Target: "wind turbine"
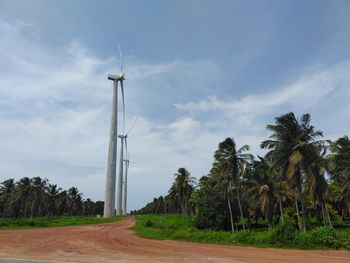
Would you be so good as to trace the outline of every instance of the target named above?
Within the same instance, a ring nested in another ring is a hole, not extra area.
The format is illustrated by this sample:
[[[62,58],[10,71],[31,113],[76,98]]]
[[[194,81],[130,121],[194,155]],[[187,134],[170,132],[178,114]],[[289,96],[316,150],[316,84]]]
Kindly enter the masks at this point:
[[[127,213],[127,184],[128,176],[128,172],[130,161],[128,158],[124,160],[125,164],[124,179],[124,190],[123,207],[123,215],[126,215]]]
[[[127,133],[123,135],[120,135],[122,146],[125,142],[125,153],[126,159],[124,159],[125,164],[124,177],[124,186],[123,193],[124,193],[123,200],[123,205],[122,209],[123,215],[126,215],[127,213],[127,181],[129,165],[130,162],[128,152],[127,143],[127,139],[128,135],[133,128],[136,123],[137,119],[138,119],[138,115],[137,115],[135,120],[131,127]],[[124,172],[123,171],[123,169],[119,169],[120,173]],[[123,156],[119,157],[122,158],[122,157]]]
[[[104,217],[110,217],[115,215],[115,207],[116,169],[117,147],[118,134],[117,130],[118,124],[117,125],[118,117],[118,82],[120,82],[123,97],[124,90],[123,89],[123,82],[125,79],[125,73],[122,69],[121,51],[119,47],[120,57],[120,73],[116,75],[108,75],[108,80],[113,80],[113,94],[112,107],[111,122],[109,143],[108,158],[107,166],[106,185],[105,189],[104,212]],[[121,208],[121,202],[122,178],[118,178],[118,190],[120,193],[120,198],[118,204],[120,200],[120,210]],[[125,121],[125,114],[124,116],[124,123]]]
[[[121,51],[119,47],[120,57],[120,62],[121,60],[120,68],[121,74],[123,77],[121,81],[120,80],[121,88],[122,101],[123,113],[123,131],[122,135],[117,136],[121,139],[120,155],[119,166],[119,173],[117,183],[117,201],[116,214],[118,215],[122,215],[123,213],[123,181],[124,161],[124,145],[126,149],[126,142],[127,136],[130,131],[135,124],[137,117],[136,119],[128,133],[126,133],[125,132],[125,102],[124,89],[123,82],[125,79],[125,73],[130,63],[132,57],[130,58],[128,63],[124,71],[123,72],[122,60]]]

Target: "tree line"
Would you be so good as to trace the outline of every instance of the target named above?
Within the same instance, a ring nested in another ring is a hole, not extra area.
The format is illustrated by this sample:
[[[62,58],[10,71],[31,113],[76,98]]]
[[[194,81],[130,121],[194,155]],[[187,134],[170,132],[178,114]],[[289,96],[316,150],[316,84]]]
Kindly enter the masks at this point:
[[[256,157],[249,153],[249,145],[238,148],[233,138],[227,138],[219,144],[214,154],[214,162],[208,174],[196,181],[185,168],[180,168],[175,175],[175,180],[166,196],[157,198],[135,213],[181,213],[185,215],[195,215],[197,227],[204,228],[228,230],[233,232],[239,229],[249,229],[263,220],[272,229],[276,224],[287,221],[295,224],[300,231],[305,231],[308,227],[324,225],[332,227],[334,222],[350,220],[350,140],[346,135],[334,141],[323,139],[323,133],[311,125],[311,119],[309,114],[305,114],[298,118],[291,112],[276,118],[274,123],[266,126],[270,134],[269,138],[261,143],[260,148],[267,150],[265,155]]]
[[[0,185],[0,216],[4,218],[21,218],[47,216],[53,217],[60,216],[94,215],[103,213],[103,202],[101,201],[94,202],[88,198],[89,199],[83,200],[82,195],[76,187],[72,187],[67,190],[63,190],[55,184],[50,184],[48,179],[43,179],[40,177],[34,177],[32,178],[24,177],[17,182],[13,179],[4,180]]]

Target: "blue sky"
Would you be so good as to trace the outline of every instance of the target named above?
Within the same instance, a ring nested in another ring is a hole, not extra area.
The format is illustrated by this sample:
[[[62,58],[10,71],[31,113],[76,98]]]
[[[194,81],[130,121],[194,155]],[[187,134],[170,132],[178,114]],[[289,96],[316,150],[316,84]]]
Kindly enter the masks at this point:
[[[10,1],[2,0],[0,7],[0,181],[9,177],[42,176],[64,187],[75,185],[87,196],[95,200],[103,199],[107,153],[111,98],[111,84],[106,78],[107,74],[116,72],[118,68],[118,45],[122,47],[126,61],[131,53],[135,55],[127,72],[126,95],[128,126],[136,115],[140,115],[137,125],[130,135],[130,154],[135,163],[130,167],[129,209],[139,208],[155,196],[166,193],[178,167],[186,167],[198,178],[207,173],[212,162],[212,155],[219,142],[228,136],[234,137],[239,145],[250,144],[254,154],[263,154],[258,144],[268,136],[264,126],[274,121],[274,117],[293,110],[298,115],[309,112],[316,127],[324,132],[326,138],[334,139],[349,133],[350,97],[350,1],[109,1]]]

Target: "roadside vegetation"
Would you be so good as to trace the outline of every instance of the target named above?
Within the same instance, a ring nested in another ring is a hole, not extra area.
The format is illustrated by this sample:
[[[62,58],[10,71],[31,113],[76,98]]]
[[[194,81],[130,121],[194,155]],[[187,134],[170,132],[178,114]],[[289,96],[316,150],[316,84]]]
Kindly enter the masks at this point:
[[[16,229],[46,227],[55,227],[94,224],[113,222],[119,220],[124,217],[117,217],[107,218],[97,217],[97,215],[103,216],[103,202],[99,201],[95,202],[89,199],[84,200],[82,195],[76,187],[72,187],[66,190],[62,189],[55,184],[49,183],[49,180],[38,177],[29,178],[25,177],[17,181],[10,179],[3,181],[0,185],[0,230],[5,229]]]
[[[51,184],[48,179],[44,179],[40,177],[34,177],[32,178],[24,177],[18,181],[11,179],[6,180],[0,183],[0,218],[0,222],[7,222],[6,220],[2,220],[1,218],[6,218],[10,221],[14,221],[14,219],[24,218],[49,217],[70,216],[83,216],[103,214],[103,202],[99,201],[95,202],[88,198],[89,199],[84,200],[82,195],[76,187],[72,187],[67,190],[64,190],[55,184]],[[25,222],[29,220],[21,220]]]
[[[204,230],[200,230],[196,227],[195,218],[181,215],[136,215],[136,224],[133,228],[138,235],[145,238],[158,239],[168,239],[195,242],[234,245],[243,245],[261,247],[276,247],[306,249],[350,249],[350,233],[343,230],[338,230],[325,226],[314,228],[305,232],[297,231],[291,223],[283,223],[271,230],[267,229],[257,229],[250,231],[239,230],[233,234],[226,231]],[[347,230],[350,231],[350,224]]]
[[[347,229],[350,223],[350,140],[346,135],[334,141],[323,138],[323,133],[315,128],[311,123],[311,118],[309,114],[305,114],[298,118],[291,112],[276,118],[274,124],[266,125],[270,137],[260,143],[260,148],[266,152],[261,156],[253,156],[248,145],[238,147],[233,138],[227,138],[218,144],[218,148],[214,153],[213,164],[208,174],[202,177],[197,181],[186,168],[179,168],[175,176],[175,180],[166,196],[155,198],[143,208],[132,213],[139,214],[181,214],[186,217],[193,217],[193,225],[190,232],[200,229],[210,232],[197,232],[203,234],[222,236],[230,236],[229,233],[218,234],[210,231],[224,231],[231,232],[234,236],[229,238],[241,244],[248,244],[274,246],[284,246],[288,243],[292,246],[300,247],[304,241],[306,248],[317,246],[323,247],[321,243],[313,243],[313,238],[326,239],[327,235],[345,244],[324,245],[331,248],[348,247],[347,239],[342,238],[343,232],[335,230],[335,228]],[[280,231],[287,231],[291,232],[288,242],[273,236]]]
[[[104,223],[108,223],[118,221],[125,217],[121,216],[117,216],[108,218],[99,218],[95,216],[63,216],[61,217],[50,217],[26,218],[22,218],[14,219],[4,218],[0,219],[0,230],[21,229],[31,228],[54,227],[73,226],[78,225],[99,224]]]

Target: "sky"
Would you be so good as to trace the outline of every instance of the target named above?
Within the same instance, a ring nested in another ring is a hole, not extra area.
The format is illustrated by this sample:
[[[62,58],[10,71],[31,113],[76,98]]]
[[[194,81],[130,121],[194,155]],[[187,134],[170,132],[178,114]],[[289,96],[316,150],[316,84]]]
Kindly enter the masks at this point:
[[[185,167],[197,178],[207,174],[213,162],[213,154],[219,142],[233,136],[238,146],[249,144],[254,155],[263,155],[264,151],[259,148],[260,142],[269,136],[265,126],[274,122],[274,118],[291,111],[298,115],[310,112],[313,126],[324,132],[325,139],[335,139],[350,133],[350,0],[322,1],[283,0],[277,1],[217,1],[195,0],[163,1],[140,1],[0,0],[0,181],[13,178],[41,176],[65,189],[76,185],[86,198],[103,201],[105,182],[113,84],[107,80],[107,75],[118,73],[120,63],[118,45],[122,50],[124,66],[130,61],[125,80],[127,129],[139,115],[137,123],[129,135],[128,142],[131,163],[128,182],[128,209],[138,209],[157,196],[167,194],[178,168]]]

